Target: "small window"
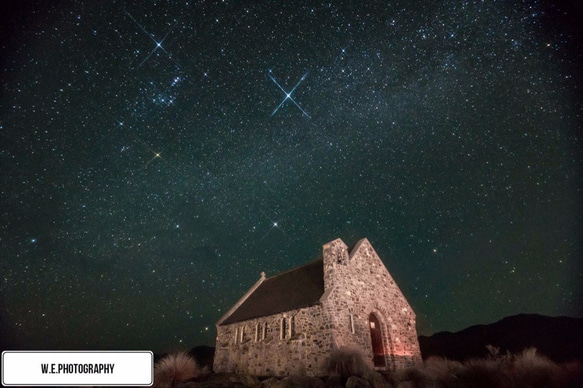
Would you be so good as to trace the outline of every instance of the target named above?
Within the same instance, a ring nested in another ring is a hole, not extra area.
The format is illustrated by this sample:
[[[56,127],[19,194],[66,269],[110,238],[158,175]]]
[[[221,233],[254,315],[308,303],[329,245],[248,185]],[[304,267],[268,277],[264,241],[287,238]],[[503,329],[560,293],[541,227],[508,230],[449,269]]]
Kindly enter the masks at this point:
[[[354,320],[354,316],[353,314],[349,314],[349,325],[350,331],[353,335],[355,333]]]
[[[258,322],[256,325],[255,332],[255,342],[259,342],[261,338],[261,331],[262,333],[261,327],[261,323]]]
[[[243,343],[245,340],[245,328],[243,325],[240,330],[240,343]]]
[[[234,339],[236,345],[238,341],[239,332],[239,330],[237,327],[235,330],[235,334]]]
[[[290,319],[289,337],[292,338],[295,334],[295,316],[292,316]]]
[[[267,338],[268,327],[268,323],[265,323],[263,326],[262,336],[262,340],[265,340],[266,336]]]
[[[282,339],[286,338],[287,326],[287,322],[286,318],[282,318],[281,322],[280,335],[280,339]]]

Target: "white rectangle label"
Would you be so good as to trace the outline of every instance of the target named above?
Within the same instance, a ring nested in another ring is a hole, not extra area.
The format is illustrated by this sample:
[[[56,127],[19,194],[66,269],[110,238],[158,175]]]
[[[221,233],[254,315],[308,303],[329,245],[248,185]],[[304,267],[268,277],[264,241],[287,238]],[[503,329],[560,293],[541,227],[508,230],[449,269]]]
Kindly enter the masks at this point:
[[[3,351],[2,356],[2,384],[6,386],[35,386],[40,385],[45,386],[56,385],[63,386],[70,385],[81,386],[86,385],[105,386],[109,385],[120,386],[124,385],[141,386],[151,386],[153,382],[153,353],[149,351]]]

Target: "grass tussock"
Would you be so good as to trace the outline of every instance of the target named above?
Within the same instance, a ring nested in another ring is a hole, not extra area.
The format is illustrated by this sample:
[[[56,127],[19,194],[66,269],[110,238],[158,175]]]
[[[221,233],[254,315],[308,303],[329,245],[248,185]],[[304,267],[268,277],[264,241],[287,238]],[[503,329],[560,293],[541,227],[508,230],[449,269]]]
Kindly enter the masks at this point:
[[[534,348],[527,349],[516,355],[507,354],[501,355],[497,348],[489,347],[490,355],[483,359],[473,359],[462,363],[437,357],[431,357],[422,364],[397,372],[394,377],[395,386],[423,388],[427,387],[454,388],[464,387],[471,388],[486,387],[499,388],[512,387],[551,388],[574,387],[581,386],[583,376],[581,364],[575,363],[560,365],[539,354]]]
[[[342,387],[360,387],[383,388],[393,388],[381,374],[372,369],[372,363],[368,364],[365,360],[365,357],[361,351],[350,348],[334,348],[326,361],[325,367],[328,377],[326,387],[333,387],[337,386]],[[309,385],[298,385],[304,387]]]
[[[185,352],[179,352],[177,353],[169,354],[157,362],[154,367],[154,387],[159,388],[169,388],[181,382],[196,379],[202,376],[204,372],[198,365],[194,359]]]
[[[332,350],[326,362],[325,368],[330,376],[338,376],[344,380],[345,380],[352,376],[365,377],[370,373],[370,368],[366,363],[362,354],[357,349],[343,348],[337,348]]]

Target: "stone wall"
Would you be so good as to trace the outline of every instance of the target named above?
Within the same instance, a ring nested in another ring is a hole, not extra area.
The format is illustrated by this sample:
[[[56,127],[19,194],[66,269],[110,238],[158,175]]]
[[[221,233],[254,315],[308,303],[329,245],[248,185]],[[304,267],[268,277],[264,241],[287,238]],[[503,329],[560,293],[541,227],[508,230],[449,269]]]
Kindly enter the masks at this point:
[[[332,346],[330,329],[320,304],[311,307],[295,310],[283,313],[218,327],[217,342],[214,364],[214,371],[219,372],[249,374],[261,376],[307,375],[312,376],[322,376],[326,374],[323,369],[324,364]],[[285,328],[285,334],[281,333]]]

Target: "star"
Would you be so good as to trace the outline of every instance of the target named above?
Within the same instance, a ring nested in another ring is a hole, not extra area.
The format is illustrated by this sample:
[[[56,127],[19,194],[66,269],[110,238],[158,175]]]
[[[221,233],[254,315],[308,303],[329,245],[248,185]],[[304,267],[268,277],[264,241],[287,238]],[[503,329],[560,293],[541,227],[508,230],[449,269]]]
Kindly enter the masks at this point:
[[[159,152],[154,152],[154,156],[145,164],[144,168],[146,168],[155,160],[161,158],[161,153]]]
[[[270,73],[269,75],[270,79],[282,90],[285,95],[285,97],[272,113],[271,116],[273,116],[285,102],[285,101],[289,99],[291,101],[299,108],[306,117],[310,118],[310,117],[306,111],[292,98],[292,95],[295,90],[299,85],[300,83],[304,81],[308,73],[306,72],[298,82],[291,90],[290,92],[287,92],[275,79]],[[270,72],[271,74],[271,69]]]
[[[278,219],[280,220],[274,220],[270,218],[272,217],[267,216],[262,210],[261,212],[264,217],[268,219],[271,225],[267,232],[262,236],[261,240],[265,239],[274,229],[277,229],[281,231],[283,235],[289,238],[289,237],[286,233],[281,227],[281,223],[280,222],[282,218]]]
[[[154,39],[153,35],[148,32],[129,12],[125,11],[125,12],[138,27],[153,41],[155,45],[151,52],[145,57],[139,65],[138,68],[142,67],[147,60],[159,49],[166,53],[169,58],[172,59],[172,55],[162,46],[163,43],[174,28],[178,22],[178,21],[171,27],[163,38],[159,41]]]

